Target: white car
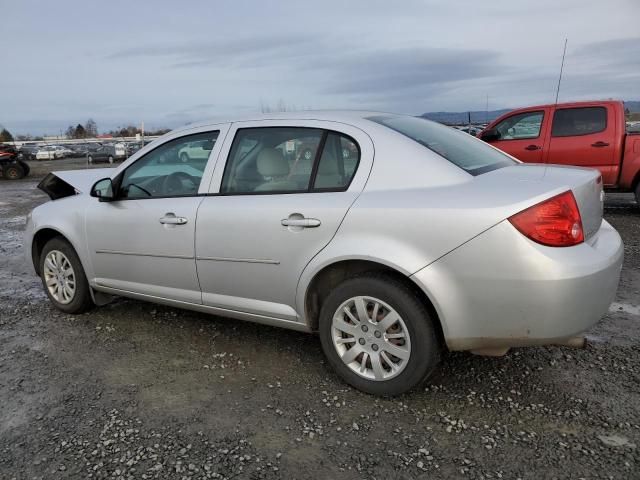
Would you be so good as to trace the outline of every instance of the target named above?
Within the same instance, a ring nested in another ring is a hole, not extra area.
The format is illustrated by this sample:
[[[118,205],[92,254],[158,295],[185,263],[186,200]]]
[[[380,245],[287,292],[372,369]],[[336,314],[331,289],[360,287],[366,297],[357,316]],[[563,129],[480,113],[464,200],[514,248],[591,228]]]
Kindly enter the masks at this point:
[[[61,158],[64,156],[63,152],[54,146],[44,146],[39,149],[36,153],[36,160],[51,160]]]
[[[72,156],[74,152],[69,148],[65,146],[61,145],[57,145],[53,147],[56,149],[57,158],[63,158],[67,157]]]
[[[178,158],[184,163],[188,162],[192,159],[197,160],[201,160],[206,161],[209,157],[212,147],[212,143],[205,141],[195,141],[187,144],[179,150],[178,154]]]

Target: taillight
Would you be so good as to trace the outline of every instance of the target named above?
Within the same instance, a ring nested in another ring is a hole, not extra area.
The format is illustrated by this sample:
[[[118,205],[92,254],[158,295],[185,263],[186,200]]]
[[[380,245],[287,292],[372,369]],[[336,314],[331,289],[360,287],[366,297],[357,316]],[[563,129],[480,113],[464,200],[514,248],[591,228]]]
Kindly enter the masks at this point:
[[[509,221],[523,234],[534,241],[547,246],[560,247],[572,246],[584,242],[584,235],[580,213],[572,191],[567,191],[524,210],[510,217]]]

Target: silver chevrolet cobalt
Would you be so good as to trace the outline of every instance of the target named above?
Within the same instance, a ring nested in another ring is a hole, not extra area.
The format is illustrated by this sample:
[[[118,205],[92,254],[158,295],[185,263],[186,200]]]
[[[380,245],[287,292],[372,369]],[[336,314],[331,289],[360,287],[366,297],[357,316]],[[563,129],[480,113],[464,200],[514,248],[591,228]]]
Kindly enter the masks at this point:
[[[617,232],[603,218],[602,177],[596,170],[524,164],[465,133],[418,118],[370,112],[311,112],[307,111],[189,125],[157,139],[116,168],[51,173],[39,185],[53,200],[33,209],[26,228],[25,251],[53,305],[66,313],[79,313],[120,296],[309,332],[317,331],[329,363],[346,382],[363,391],[383,395],[399,394],[425,381],[436,366],[443,351],[468,351],[495,356],[512,347],[549,344],[568,345],[601,318],[615,295],[622,264],[623,245]]]

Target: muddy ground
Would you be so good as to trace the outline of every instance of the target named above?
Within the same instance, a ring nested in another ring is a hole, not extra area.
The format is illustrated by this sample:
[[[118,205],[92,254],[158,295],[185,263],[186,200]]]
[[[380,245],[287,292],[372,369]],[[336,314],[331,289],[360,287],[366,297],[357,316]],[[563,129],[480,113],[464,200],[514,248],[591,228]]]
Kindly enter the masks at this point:
[[[20,248],[26,213],[47,198],[35,189],[38,180],[54,162],[36,163],[32,177],[19,181],[0,181],[0,479],[143,478],[336,479],[340,478],[411,479],[467,478],[471,479],[640,478],[640,210],[627,195],[609,195],[604,217],[618,229],[625,242],[625,261],[618,297],[610,312],[589,332],[590,344],[581,350],[558,347],[515,349],[502,358],[483,358],[464,353],[448,354],[428,387],[392,400],[364,395],[344,385],[326,365],[316,336],[123,299],[80,316],[65,315],[50,307],[38,279],[29,273]],[[77,167],[79,161],[56,161],[55,168]]]

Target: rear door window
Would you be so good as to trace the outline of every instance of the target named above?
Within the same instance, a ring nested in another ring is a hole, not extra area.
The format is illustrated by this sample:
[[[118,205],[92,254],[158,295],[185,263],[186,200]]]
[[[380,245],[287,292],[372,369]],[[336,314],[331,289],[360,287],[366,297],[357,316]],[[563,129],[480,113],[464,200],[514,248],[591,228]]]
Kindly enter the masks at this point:
[[[573,108],[559,109],[555,111],[552,127],[552,137],[576,136],[585,135],[601,132],[605,130],[607,126],[607,111],[605,107],[583,107],[579,108]]]
[[[223,175],[220,193],[237,195],[256,194],[299,193],[314,191],[342,191],[347,189],[355,173],[360,157],[360,150],[356,142],[349,137],[340,133],[316,128],[298,127],[255,127],[238,130],[232,144]]]

